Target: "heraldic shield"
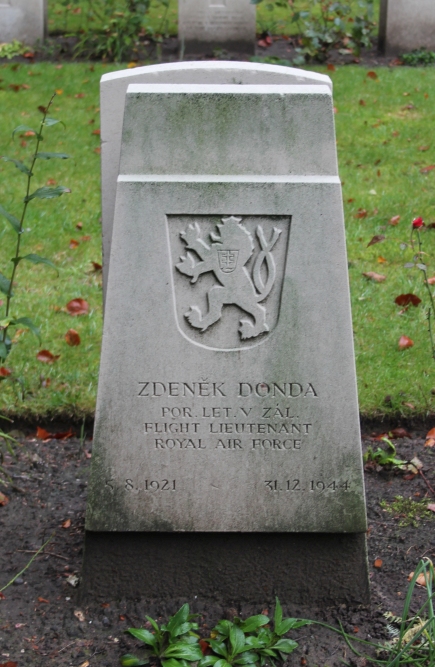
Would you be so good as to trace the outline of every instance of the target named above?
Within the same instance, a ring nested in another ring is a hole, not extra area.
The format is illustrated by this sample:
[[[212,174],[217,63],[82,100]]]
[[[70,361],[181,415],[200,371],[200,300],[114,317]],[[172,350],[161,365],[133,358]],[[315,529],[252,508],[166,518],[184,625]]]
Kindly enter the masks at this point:
[[[291,216],[233,215],[229,216],[207,215],[167,215],[167,223],[172,273],[175,317],[179,331],[193,343],[210,349],[237,350],[253,347],[264,342],[278,323],[290,230]]]

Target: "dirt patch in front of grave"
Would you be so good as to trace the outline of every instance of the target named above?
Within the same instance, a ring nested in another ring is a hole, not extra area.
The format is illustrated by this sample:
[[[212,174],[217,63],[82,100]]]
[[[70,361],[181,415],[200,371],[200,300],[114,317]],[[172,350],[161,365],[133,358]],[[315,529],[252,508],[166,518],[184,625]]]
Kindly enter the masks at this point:
[[[153,599],[136,602],[107,600],[102,604],[82,608],[76,603],[77,589],[70,585],[72,575],[80,575],[83,547],[86,491],[92,442],[86,440],[82,445],[78,439],[40,441],[31,436],[23,437],[17,463],[7,460],[7,468],[13,479],[13,487],[4,490],[10,502],[0,508],[0,588],[24,567],[33,554],[55,530],[53,539],[15,584],[6,589],[0,603],[0,663],[16,662],[19,666],[116,666],[122,654],[136,650],[137,642],[124,631],[129,627],[143,625],[146,613],[156,618],[165,618],[186,601],[200,614],[201,632],[205,637],[218,619],[236,614],[243,616],[267,610],[272,613],[271,600],[265,600],[263,608],[233,605],[228,609],[200,599],[200,591],[193,591],[189,600],[175,600],[169,605]],[[389,611],[400,617],[409,577],[421,557],[435,558],[435,522],[416,520],[417,526],[400,526],[404,518],[384,511],[380,504],[383,499],[390,504],[397,495],[435,503],[430,487],[435,488],[435,450],[424,447],[426,430],[413,429],[410,437],[395,440],[399,458],[410,460],[417,456],[422,462],[424,477],[417,475],[411,479],[403,472],[366,471],[366,485],[369,523],[368,540],[372,603],[369,609],[343,606],[326,609],[304,609],[291,604],[291,600],[281,600],[286,612],[294,616],[315,618],[338,627],[339,621],[353,637],[383,641],[388,638],[384,613]],[[340,635],[313,624],[292,634],[300,646],[288,659],[287,666],[337,666],[354,658]],[[424,594],[420,589],[411,608],[415,614]],[[366,435],[363,440],[364,449],[379,445]],[[382,566],[374,567],[375,560],[382,560]]]

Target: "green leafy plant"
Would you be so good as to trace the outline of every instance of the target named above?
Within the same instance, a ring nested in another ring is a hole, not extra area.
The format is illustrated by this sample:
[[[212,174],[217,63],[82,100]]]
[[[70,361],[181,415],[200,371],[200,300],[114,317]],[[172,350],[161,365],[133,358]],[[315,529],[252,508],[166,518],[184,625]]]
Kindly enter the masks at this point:
[[[120,660],[122,667],[134,667],[148,664],[151,657],[157,658],[164,667],[187,667],[190,662],[195,662],[201,659],[203,655],[198,642],[199,638],[193,631],[198,629],[198,624],[191,620],[196,616],[189,613],[189,606],[186,602],[175,615],[170,618],[167,624],[160,627],[151,617],[145,616],[155,632],[150,631],[145,628],[129,628],[128,632],[146,645],[143,657],[139,658],[130,654],[124,655]]]
[[[21,42],[17,40],[13,40],[12,42],[0,43],[0,58],[4,58],[11,59],[17,56],[23,55],[27,51],[30,49]]]
[[[272,12],[274,7],[287,8],[291,13],[290,24],[296,24],[299,35],[300,46],[296,49],[298,56],[293,60],[294,64],[302,64],[308,60],[323,62],[327,59],[331,50],[337,48],[343,52],[359,55],[362,47],[367,47],[371,45],[371,38],[375,25],[373,11],[373,0],[358,0],[357,5],[358,12],[353,17],[350,3],[327,0],[312,0],[310,10],[295,10],[292,3],[287,3],[282,0],[275,0],[266,4]],[[266,0],[250,0],[254,4],[260,4]]]
[[[87,29],[82,34],[75,48],[75,55],[107,59],[118,62],[134,57],[140,45],[140,38],[152,32],[150,26],[146,24],[146,17],[150,10],[151,0],[125,0],[121,2],[117,0],[107,0],[102,3],[89,2],[93,12],[100,22],[100,28],[95,28],[89,23]],[[159,4],[162,4],[165,8],[161,26],[163,29],[169,6],[169,0],[159,0]]]
[[[8,483],[12,483],[12,478],[8,474],[6,470],[3,465],[4,461],[4,457],[6,453],[8,453],[15,458],[15,451],[14,447],[20,444],[16,439],[4,431],[0,427],[0,473],[4,477],[0,476],[0,483],[6,486]],[[11,422],[12,420],[6,417],[0,415],[0,418],[5,420]]]
[[[210,647],[215,655],[204,656],[197,667],[233,667],[233,665],[253,665],[258,663],[261,667],[267,663],[275,665],[275,661],[283,662],[288,654],[292,653],[298,645],[295,641],[284,637],[289,631],[309,624],[309,621],[292,618],[283,618],[282,607],[277,597],[272,628],[269,617],[265,615],[258,615],[250,617],[244,621],[236,617],[233,622],[225,621],[219,622],[212,632],[212,637],[209,641]]]
[[[400,468],[407,464],[407,461],[397,458],[396,446],[386,437],[381,440],[387,444],[387,451],[379,446],[376,451],[371,447],[369,447],[363,457],[364,463],[372,462],[377,465],[384,466],[398,467]]]
[[[53,94],[48,105],[44,110],[42,119],[37,132],[26,125],[20,125],[13,130],[12,137],[21,132],[26,132],[28,136],[35,137],[36,141],[35,149],[28,165],[19,160],[5,156],[1,157],[4,161],[12,163],[25,176],[26,182],[20,218],[13,215],[0,204],[0,214],[7,219],[16,235],[15,253],[11,259],[12,267],[9,277],[0,272],[0,290],[6,297],[4,315],[0,321],[0,362],[5,361],[11,350],[12,343],[9,334],[10,328],[19,325],[28,328],[40,339],[39,329],[29,317],[25,316],[17,317],[16,309],[12,312],[13,289],[18,267],[23,260],[35,264],[45,264],[57,270],[51,261],[34,253],[21,254],[22,241],[25,230],[24,226],[27,209],[31,201],[38,199],[53,199],[71,191],[63,186],[42,186],[31,192],[32,179],[35,174],[35,168],[38,160],[65,159],[69,157],[67,154],[61,153],[39,152],[39,147],[44,138],[44,130],[61,122],[48,116],[48,112],[52,104],[55,94]],[[9,376],[8,372],[0,374],[0,380],[4,380]]]
[[[435,64],[435,52],[423,48],[421,49],[416,49],[408,53],[402,55],[401,59],[404,65],[415,67],[422,66],[426,66]]]

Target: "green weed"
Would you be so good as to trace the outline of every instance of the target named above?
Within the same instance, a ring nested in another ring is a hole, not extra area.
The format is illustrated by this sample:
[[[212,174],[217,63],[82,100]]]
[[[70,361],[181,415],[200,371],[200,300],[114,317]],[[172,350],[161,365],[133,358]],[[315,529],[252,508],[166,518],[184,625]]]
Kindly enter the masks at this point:
[[[384,500],[379,503],[383,510],[395,517],[399,518],[399,526],[404,527],[409,526],[418,527],[421,521],[432,520],[435,516],[433,512],[427,509],[427,501],[424,500],[418,501],[398,495],[391,504]]]

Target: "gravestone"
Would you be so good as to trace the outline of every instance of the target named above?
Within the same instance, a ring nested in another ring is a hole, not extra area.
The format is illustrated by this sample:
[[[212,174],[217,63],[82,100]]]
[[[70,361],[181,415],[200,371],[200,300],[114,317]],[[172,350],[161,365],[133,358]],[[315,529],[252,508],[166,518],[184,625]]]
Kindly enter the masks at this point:
[[[256,21],[256,6],[248,0],[179,0],[178,38],[179,38],[181,54],[205,52],[209,53],[215,49],[224,49],[240,53],[251,54],[255,53]]]
[[[101,149],[102,227],[103,253],[103,300],[105,296],[108,276],[117,179],[118,175],[125,96],[129,84],[136,83],[221,84],[280,85],[296,84],[300,85],[315,84],[331,85],[330,77],[320,74],[288,67],[241,62],[221,61],[206,61],[202,62],[183,62],[148,66],[111,72],[102,76],[100,87]]]
[[[435,52],[435,2],[431,0],[381,0],[380,9],[379,36],[379,50],[387,55],[401,55],[422,47]]]
[[[131,84],[127,91],[108,286],[86,526],[86,542],[82,596],[142,596],[172,599],[198,593],[213,600],[263,602],[277,595],[301,603],[369,600],[365,539],[366,521],[341,192],[337,168],[331,88],[325,85],[255,85]]]
[[[11,42],[15,40],[22,42],[26,45],[33,45],[38,40],[43,41],[47,32],[47,7],[46,0],[0,0],[0,42]]]

